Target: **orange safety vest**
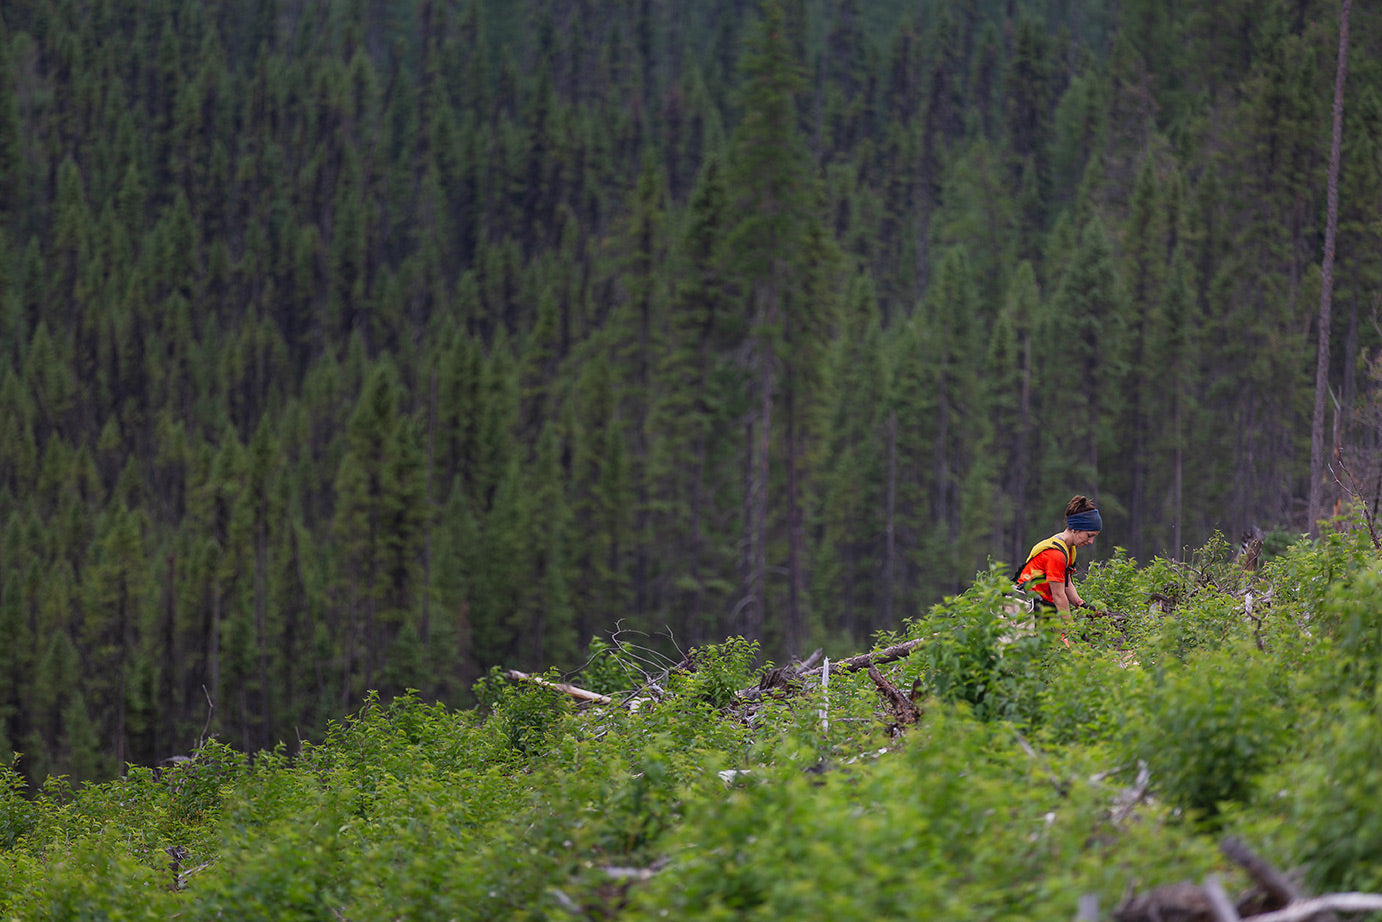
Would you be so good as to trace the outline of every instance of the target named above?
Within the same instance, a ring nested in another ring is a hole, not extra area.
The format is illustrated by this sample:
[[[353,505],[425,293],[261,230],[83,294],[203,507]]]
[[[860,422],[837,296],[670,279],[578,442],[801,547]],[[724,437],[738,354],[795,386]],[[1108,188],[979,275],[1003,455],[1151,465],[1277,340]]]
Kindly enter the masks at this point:
[[[1067,562],[1065,568],[1067,574],[1075,568],[1077,549],[1068,545],[1056,535],[1040,542],[1032,547],[1024,563],[1013,576],[1013,582],[1021,589],[1034,592],[1054,604],[1049,587],[1049,575],[1037,558],[1047,550],[1059,550]]]

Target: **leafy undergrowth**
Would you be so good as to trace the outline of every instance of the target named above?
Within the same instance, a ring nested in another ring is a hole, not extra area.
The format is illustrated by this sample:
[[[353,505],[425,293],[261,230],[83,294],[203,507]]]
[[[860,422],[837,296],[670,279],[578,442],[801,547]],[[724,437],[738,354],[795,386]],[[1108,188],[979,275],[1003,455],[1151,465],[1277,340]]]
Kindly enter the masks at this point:
[[[9,769],[0,785],[0,917],[22,919],[651,919],[918,918],[1069,920],[1083,894],[1096,894],[1106,915],[1128,891],[1218,873],[1232,885],[1246,882],[1215,848],[1223,834],[1242,836],[1278,867],[1299,869],[1312,890],[1382,889],[1382,698],[1382,567],[1364,532],[1343,528],[1317,543],[1299,542],[1252,574],[1235,567],[1222,543],[1212,543],[1186,563],[1115,558],[1092,569],[1083,594],[1127,616],[1082,622],[1066,647],[1051,628],[1016,635],[1000,613],[1005,584],[997,567],[878,645],[925,637],[915,654],[881,668],[895,686],[916,691],[922,717],[899,733],[867,673],[839,673],[746,699],[760,673],[754,645],[737,638],[694,652],[694,668],[612,705],[579,708],[559,691],[491,676],[480,684],[481,708],[460,712],[410,696],[387,702],[372,698],[317,745],[248,757],[214,741],[162,773],[132,766],[124,779],[72,789],[60,778],[31,793]],[[599,655],[575,684],[608,685],[636,672],[615,648],[598,644]]]

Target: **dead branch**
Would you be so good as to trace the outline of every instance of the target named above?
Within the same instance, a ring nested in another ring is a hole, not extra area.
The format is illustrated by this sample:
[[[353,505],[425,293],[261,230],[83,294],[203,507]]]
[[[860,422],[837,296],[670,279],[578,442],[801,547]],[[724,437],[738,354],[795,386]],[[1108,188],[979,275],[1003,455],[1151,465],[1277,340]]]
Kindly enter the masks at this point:
[[[505,677],[514,681],[527,682],[556,690],[579,700],[601,704],[610,704],[614,700],[608,696],[583,689],[567,683],[560,683],[554,682],[516,670],[509,670],[504,673]]]
[[[1242,916],[1238,915],[1238,911],[1229,900],[1229,895],[1224,890],[1218,874],[1211,874],[1205,880],[1205,896],[1209,896],[1209,908],[1212,912],[1216,922],[1240,922]]]
[[[1382,909],[1382,894],[1350,892],[1305,898],[1293,882],[1237,839],[1229,838],[1220,843],[1221,852],[1245,870],[1256,886],[1240,896],[1236,904],[1231,904],[1216,875],[1210,874],[1202,887],[1188,882],[1159,886],[1141,895],[1131,895],[1114,911],[1115,922],[1256,922],[1333,922],[1336,913],[1376,912]]]
[[[1256,922],[1307,922],[1321,913],[1328,912],[1362,913],[1382,910],[1382,894],[1346,892],[1327,895],[1294,903],[1280,910],[1251,917]]]
[[[1216,922],[1240,922],[1241,918],[1237,910],[1230,900],[1217,875],[1209,874],[1203,887],[1207,896]]]
[[[910,655],[917,648],[925,642],[926,638],[905,641],[882,650],[856,656],[830,663],[831,673],[850,672],[898,660]],[[817,667],[798,674],[800,679],[820,675],[824,667]]]
[[[1376,550],[1382,550],[1382,539],[1379,535],[1374,517],[1363,498],[1354,475],[1344,460],[1341,451],[1336,447],[1334,463],[1328,465],[1336,485],[1350,497],[1361,512],[1371,541]],[[1339,475],[1341,470],[1349,482],[1345,484]]]
[[[204,746],[208,738],[208,734],[215,708],[215,704],[211,697],[209,692],[203,683],[202,688],[208,703],[208,711],[206,723],[204,726],[201,736],[198,741],[197,748],[200,749]]]
[[[878,688],[881,695],[888,703],[892,709],[894,715],[896,728],[900,728],[915,722],[919,719],[921,715],[919,710],[913,702],[882,675],[875,665],[869,664],[868,669],[868,674]]]
[[[1227,837],[1220,844],[1220,849],[1224,855],[1240,866],[1274,904],[1271,908],[1280,908],[1300,899],[1301,893],[1294,883],[1249,848],[1242,840],[1235,837]]]
[[[1203,888],[1190,882],[1181,882],[1157,887],[1144,894],[1131,897],[1115,910],[1113,917],[1116,922],[1215,922],[1215,915],[1208,895]]]
[[[1151,778],[1149,769],[1145,762],[1139,761],[1138,770],[1133,784],[1118,793],[1110,810],[1109,820],[1115,827],[1123,822],[1132,812],[1135,807],[1145,798],[1150,785]]]

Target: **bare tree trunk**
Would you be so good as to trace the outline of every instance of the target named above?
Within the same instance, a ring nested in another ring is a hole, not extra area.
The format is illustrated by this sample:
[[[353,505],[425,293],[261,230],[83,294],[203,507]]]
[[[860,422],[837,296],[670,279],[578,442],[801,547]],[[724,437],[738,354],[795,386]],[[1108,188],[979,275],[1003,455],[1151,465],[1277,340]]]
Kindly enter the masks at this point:
[[[431,370],[429,392],[427,427],[426,506],[428,514],[425,526],[423,561],[423,592],[420,631],[420,640],[424,651],[429,650],[431,619],[430,605],[432,594],[432,553],[433,525],[436,518],[434,493],[435,441],[438,398],[438,371],[435,363]]]
[[[883,624],[893,624],[893,613],[896,573],[896,498],[897,476],[897,416],[895,410],[890,412],[886,422],[887,438],[887,458],[888,470],[886,490],[884,579]]]
[[[268,748],[272,745],[272,733],[273,727],[269,673],[269,648],[267,607],[268,601],[268,571],[267,498],[262,492],[258,499],[259,511],[259,520],[256,525],[254,576],[254,607],[256,635],[258,650],[260,712],[258,716],[261,734],[258,742],[261,747]],[[260,489],[267,489],[266,485]]]
[[[213,590],[212,613],[209,635],[207,639],[208,647],[208,656],[211,688],[210,697],[213,702],[220,700],[220,640],[219,635],[221,620],[222,595],[219,576],[216,576]]]
[[[806,594],[804,556],[805,535],[800,496],[800,466],[798,462],[798,440],[801,436],[797,422],[797,410],[793,387],[788,387],[785,398],[787,434],[786,456],[788,489],[789,549],[789,596],[787,616],[786,651],[789,656],[795,656],[801,651],[804,640],[804,607]]]
[[[743,621],[736,617],[729,627],[730,631],[753,635],[755,615],[756,595],[758,591],[756,563],[757,518],[756,487],[756,440],[754,414],[750,411],[746,416],[744,436],[744,496],[743,519],[744,531],[742,544],[743,550],[742,566],[744,578],[744,595],[736,610],[736,615],[743,612]]]
[[[1176,445],[1175,450],[1173,490],[1173,546],[1172,559],[1177,561],[1182,550],[1183,471],[1182,410],[1179,395],[1176,404],[1176,415],[1174,423]]]
[[[1324,498],[1324,423],[1327,406],[1328,376],[1330,361],[1331,304],[1338,208],[1338,180],[1342,133],[1343,93],[1347,66],[1347,54],[1351,0],[1343,0],[1339,31],[1339,44],[1334,93],[1331,149],[1327,183],[1327,216],[1323,258],[1314,403],[1311,436],[1311,457],[1308,525],[1312,534],[1318,534],[1318,523],[1323,514]]]
[[[1023,354],[1014,481],[1015,486],[1013,499],[1015,503],[1016,513],[1012,537],[1012,559],[1019,562],[1024,556],[1023,536],[1025,529],[1025,511],[1027,504],[1028,474],[1028,456],[1030,449],[1030,436],[1032,347],[1031,334],[1024,331],[1022,346]]]
[[[755,527],[753,569],[752,632],[749,639],[761,639],[767,615],[766,595],[770,457],[772,410],[773,364],[772,350],[765,337],[760,343],[760,400],[759,429],[755,436],[758,444],[756,458],[754,512]]]

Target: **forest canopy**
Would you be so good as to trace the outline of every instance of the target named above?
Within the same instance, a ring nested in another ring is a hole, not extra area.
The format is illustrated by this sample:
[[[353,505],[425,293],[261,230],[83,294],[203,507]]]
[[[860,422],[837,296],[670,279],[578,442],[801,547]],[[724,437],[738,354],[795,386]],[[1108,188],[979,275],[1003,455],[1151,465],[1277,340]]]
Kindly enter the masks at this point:
[[[1218,535],[1258,534],[1276,554],[1309,529],[1310,425],[1339,9],[1333,2],[769,0],[765,2],[406,0],[10,0],[0,13],[0,752],[20,752],[24,780],[107,778],[187,750],[210,733],[243,754],[315,737],[374,692],[466,706],[491,666],[578,671],[596,639],[631,630],[667,655],[743,635],[768,659],[855,652],[1059,528],[1064,501],[1077,491],[1097,498],[1106,526],[1094,559],[1179,560]],[[1363,4],[1352,11],[1330,340],[1331,513],[1358,497],[1376,514],[1382,429],[1382,12]]]

